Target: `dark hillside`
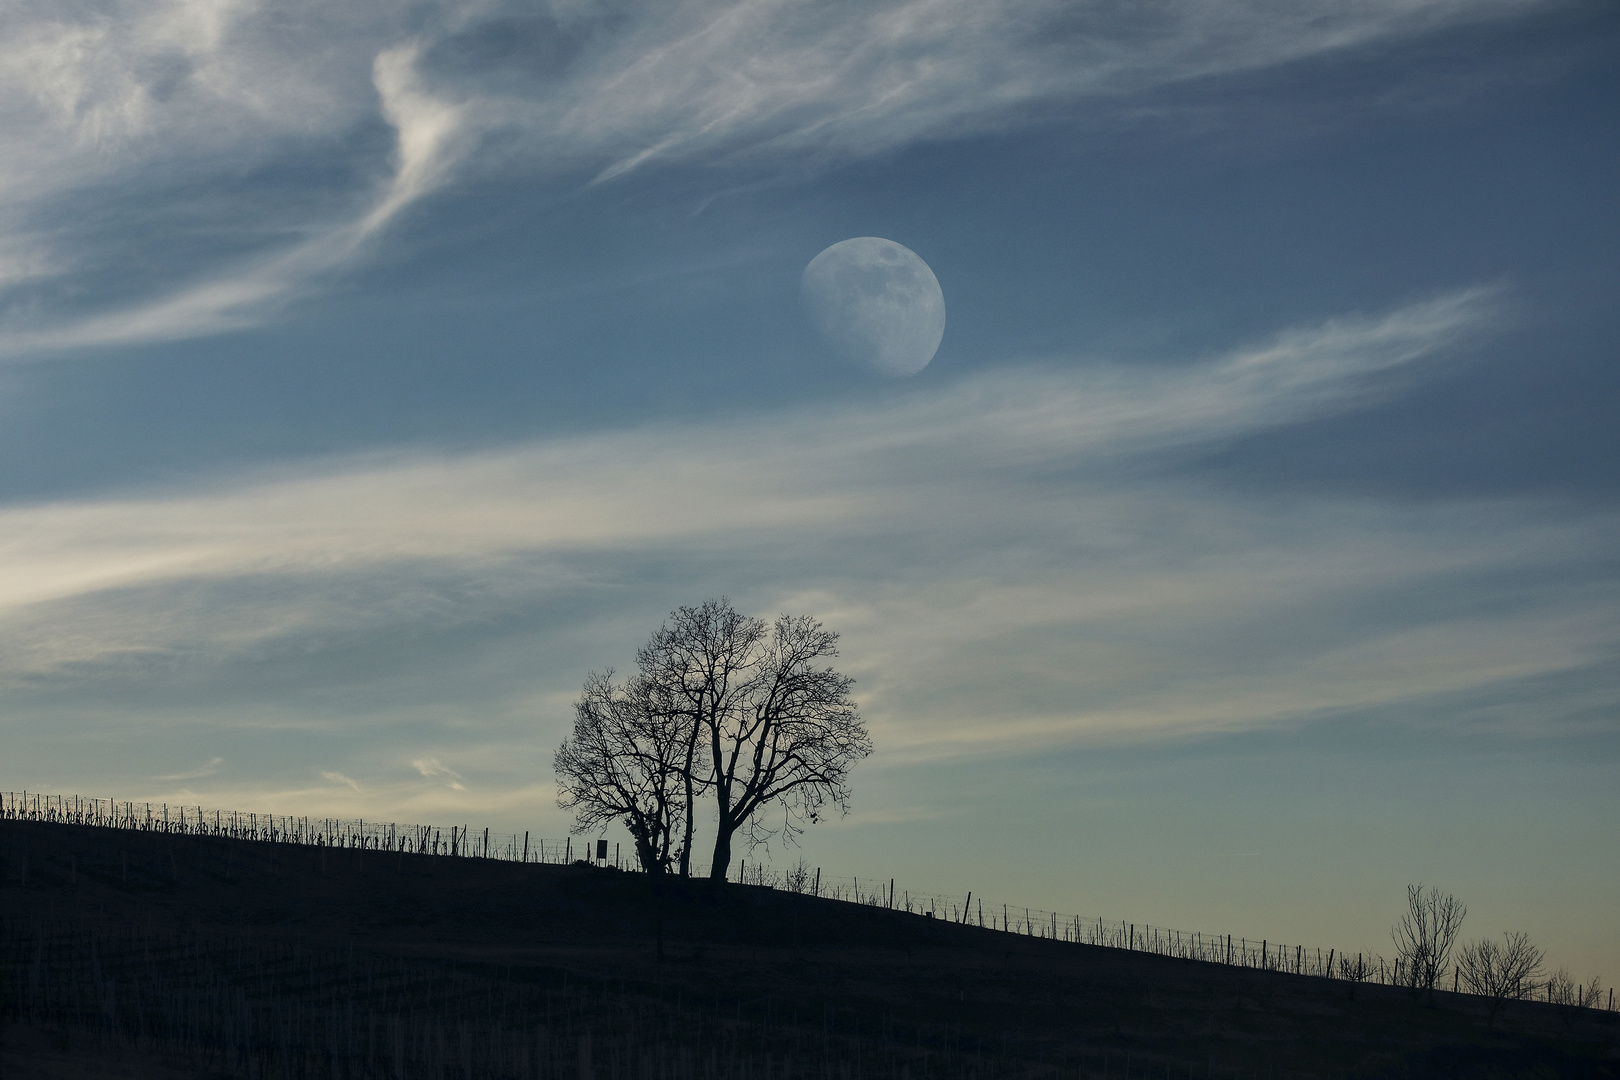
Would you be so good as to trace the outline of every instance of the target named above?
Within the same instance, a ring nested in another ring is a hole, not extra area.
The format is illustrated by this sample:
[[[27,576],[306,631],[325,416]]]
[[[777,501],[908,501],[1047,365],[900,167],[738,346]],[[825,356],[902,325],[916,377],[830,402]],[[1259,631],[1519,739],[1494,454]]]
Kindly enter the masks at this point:
[[[1620,1015],[1516,1002],[1490,1024],[1478,999],[1442,993],[1432,1006],[1385,987],[1221,966],[1128,951],[1026,938],[875,908],[754,887],[668,882],[613,871],[11,821],[0,822],[0,1006],[4,1019],[3,1077],[564,1077],[568,1080],[679,1080],[922,1077],[1321,1076],[1620,1077]]]

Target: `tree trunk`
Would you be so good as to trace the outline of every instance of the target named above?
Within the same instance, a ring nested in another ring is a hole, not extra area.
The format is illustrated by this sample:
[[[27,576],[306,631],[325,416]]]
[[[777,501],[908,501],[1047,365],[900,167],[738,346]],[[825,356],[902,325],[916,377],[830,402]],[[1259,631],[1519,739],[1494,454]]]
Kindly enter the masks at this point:
[[[690,861],[694,827],[695,801],[693,770],[696,742],[701,730],[694,720],[692,735],[688,743],[684,768],[685,818],[680,859],[679,876],[684,879],[690,877]]]
[[[710,881],[726,881],[731,855],[731,840],[738,825],[722,820],[719,825],[710,872]]]
[[[660,858],[657,851],[643,839],[638,837],[635,841],[636,856],[644,872],[650,875],[661,875],[667,870],[664,860]]]

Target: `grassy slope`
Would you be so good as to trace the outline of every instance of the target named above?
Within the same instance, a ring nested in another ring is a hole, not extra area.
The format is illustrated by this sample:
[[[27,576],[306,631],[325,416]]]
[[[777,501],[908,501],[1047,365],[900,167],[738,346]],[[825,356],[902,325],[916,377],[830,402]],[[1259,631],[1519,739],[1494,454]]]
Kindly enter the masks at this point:
[[[1620,1076],[1620,1016],[1515,1003],[1491,1027],[1475,999],[1442,993],[1432,1008],[1397,990],[1211,965],[1138,953],[1045,941],[752,887],[665,883],[609,871],[352,851],[327,851],[216,839],[112,832],[84,827],[0,822],[0,934],[9,966],[0,995],[15,1014],[30,985],[31,943],[55,927],[99,936],[102,963],[113,966],[118,939],[149,973],[193,962],[160,946],[178,936],[231,944],[236,982],[282,1009],[302,996],[313,1008],[350,999],[376,1009],[454,1012],[456,1023],[542,1024],[573,1039],[598,1031],[594,1075],[620,1080],[605,1039],[671,1054],[676,1046],[762,1060],[765,1053],[820,1073],[823,1064],[865,1075],[932,1076],[1142,1075],[1307,1076]],[[11,1024],[0,1052],[0,1076],[179,1076],[131,1045],[74,1035],[71,1026]],[[408,971],[422,990],[380,990],[395,971]],[[450,973],[440,990],[427,985],[434,972]]]

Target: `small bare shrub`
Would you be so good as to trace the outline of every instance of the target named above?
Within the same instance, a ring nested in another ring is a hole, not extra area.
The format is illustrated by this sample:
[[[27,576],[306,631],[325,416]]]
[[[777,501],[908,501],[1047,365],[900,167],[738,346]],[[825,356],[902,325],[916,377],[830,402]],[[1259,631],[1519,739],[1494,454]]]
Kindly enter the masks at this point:
[[[1560,968],[1549,977],[1546,984],[1548,1000],[1557,1005],[1575,1008],[1598,1008],[1601,1001],[1599,977],[1594,976],[1586,986],[1576,982],[1566,969]]]
[[[1338,970],[1341,978],[1351,983],[1350,997],[1354,998],[1359,984],[1370,979],[1376,970],[1364,954],[1358,953],[1353,961],[1347,956],[1340,956],[1338,963]]]
[[[1462,922],[1466,914],[1466,906],[1453,895],[1419,885],[1407,886],[1407,911],[1391,931],[1397,954],[1398,981],[1407,986],[1414,996],[1426,991],[1432,1000],[1438,978],[1447,965]]]
[[[1488,939],[1469,944],[1460,951],[1458,969],[1462,984],[1471,992],[1488,999],[1488,1013],[1491,1024],[1506,1001],[1522,999],[1532,994],[1543,958],[1543,952],[1532,944],[1527,934],[1520,932],[1505,933],[1502,945]]]

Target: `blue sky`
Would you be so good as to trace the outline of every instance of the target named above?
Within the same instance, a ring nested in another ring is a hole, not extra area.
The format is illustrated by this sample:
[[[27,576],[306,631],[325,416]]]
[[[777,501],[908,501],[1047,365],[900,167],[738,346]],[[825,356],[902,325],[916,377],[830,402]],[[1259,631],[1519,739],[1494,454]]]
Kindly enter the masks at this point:
[[[1620,12],[1601,2],[1370,0],[1364,3],[722,2],[291,4],[187,2],[15,4],[0,22],[0,787],[564,833],[549,764],[587,670],[624,666],[671,608],[725,593],[749,613],[812,612],[838,631],[878,752],[855,773],[855,813],[806,836],[803,856],[833,871],[1081,913],[1381,950],[1408,880],[1440,883],[1471,904],[1470,934],[1527,929],[1579,977],[1620,975],[1620,652],[1617,555]],[[948,314],[940,352],[918,376],[885,381],[839,360],[798,310],[799,274],[829,244],[885,236],[918,252],[941,282]]]

